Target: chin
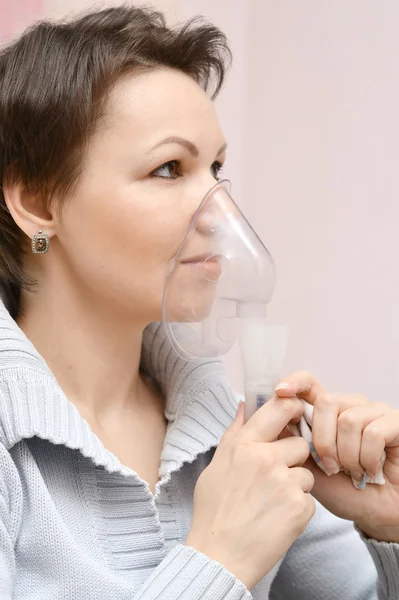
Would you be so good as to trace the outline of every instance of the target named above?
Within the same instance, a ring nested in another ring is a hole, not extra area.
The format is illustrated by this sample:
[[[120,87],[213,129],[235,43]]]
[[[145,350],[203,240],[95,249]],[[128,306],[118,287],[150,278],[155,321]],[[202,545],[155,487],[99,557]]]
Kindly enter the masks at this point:
[[[170,322],[193,322],[193,323],[202,321],[210,315],[215,301],[215,287],[209,285],[203,287],[201,290],[197,289],[186,290],[179,295],[174,293],[172,298],[170,294],[166,296],[165,309],[165,313],[166,319]]]

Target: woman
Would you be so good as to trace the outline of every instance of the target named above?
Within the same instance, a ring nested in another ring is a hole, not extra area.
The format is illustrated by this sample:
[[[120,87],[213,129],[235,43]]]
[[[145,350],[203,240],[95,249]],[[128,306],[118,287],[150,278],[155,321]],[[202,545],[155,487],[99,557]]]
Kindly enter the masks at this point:
[[[160,14],[133,8],[112,8],[63,24],[39,23],[0,56],[0,264],[5,304],[1,309],[0,496],[0,598],[191,600],[258,599],[275,599],[397,598],[399,589],[398,412],[362,398],[328,395],[309,374],[298,374],[285,381],[278,394],[245,424],[218,360],[187,365],[174,354],[160,326],[162,292],[169,264],[201,199],[219,176],[226,155],[226,144],[207,90],[213,81],[216,94],[223,81],[228,52],[224,36],[215,28],[195,21],[178,30],[169,30]],[[320,455],[337,461],[354,475],[377,469],[383,448],[387,445],[386,485],[357,490],[344,472],[329,478],[308,460],[309,446],[302,438],[276,439],[290,421],[300,418],[304,406],[295,394],[314,404],[314,443]],[[315,482],[315,495],[331,512],[356,522],[358,531],[317,505],[309,494]]]

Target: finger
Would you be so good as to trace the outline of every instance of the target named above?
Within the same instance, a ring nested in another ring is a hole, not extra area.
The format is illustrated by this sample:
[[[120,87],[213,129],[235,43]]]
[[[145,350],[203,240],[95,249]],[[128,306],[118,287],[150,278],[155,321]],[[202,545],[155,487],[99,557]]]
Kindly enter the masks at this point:
[[[274,441],[289,422],[293,419],[303,414],[303,403],[297,399],[277,400],[274,396],[254,414],[241,429],[240,434],[245,439],[249,441],[262,442],[269,442]]]
[[[234,420],[230,426],[225,432],[219,445],[225,444],[227,442],[232,438],[236,436],[236,434],[240,431],[244,424],[245,404],[243,401],[240,401],[237,410],[236,416]]]
[[[387,406],[380,403],[363,406],[358,406],[344,411],[338,416],[337,431],[337,450],[339,463],[343,466],[345,470],[350,472],[353,478],[357,481],[362,481],[365,469],[368,475],[368,468],[370,464],[368,461],[368,466],[364,465],[361,459],[361,451],[363,431],[369,424],[383,416],[387,410]],[[374,468],[374,462],[380,459],[382,452],[378,455],[374,455],[374,461],[371,466]],[[373,452],[370,446],[366,452],[366,457],[369,458],[368,452]]]
[[[312,404],[318,395],[326,391],[318,380],[313,375],[306,371],[300,371],[286,377],[276,386],[275,391],[276,395],[283,398],[297,396]]]
[[[391,409],[389,413],[375,420],[366,426],[363,432],[360,456],[360,461],[369,476],[375,476],[378,472],[381,466],[381,457],[385,448],[389,454],[389,449],[399,445],[399,411],[395,411]]]
[[[304,492],[309,493],[313,489],[315,482],[314,476],[311,471],[305,468],[301,467],[294,467],[290,469],[290,475],[297,484],[301,487]]]
[[[364,397],[352,395],[334,394],[321,393],[316,400],[314,406],[312,425],[312,435],[313,443],[317,452],[330,474],[338,473],[339,469],[339,460],[337,448],[337,423],[339,414],[344,411],[352,407],[369,402]]]
[[[288,467],[292,467],[304,464],[310,455],[310,450],[309,445],[303,438],[295,437],[290,437],[279,440],[273,443],[274,448],[280,458]]]

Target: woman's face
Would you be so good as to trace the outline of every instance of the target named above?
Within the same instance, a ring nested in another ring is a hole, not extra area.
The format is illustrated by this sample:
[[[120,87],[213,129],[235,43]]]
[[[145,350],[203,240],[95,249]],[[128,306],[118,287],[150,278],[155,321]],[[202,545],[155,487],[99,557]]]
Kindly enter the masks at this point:
[[[165,69],[131,77],[119,82],[111,94],[107,114],[90,141],[83,172],[72,196],[63,208],[55,242],[64,265],[82,291],[98,303],[106,303],[131,313],[132,318],[142,324],[161,319],[162,296],[169,263],[174,256],[204,195],[215,183],[225,159],[225,143],[212,102],[193,80],[181,72]],[[209,296],[209,289],[196,287],[195,270],[191,268],[185,284],[192,284],[195,297],[202,291]]]

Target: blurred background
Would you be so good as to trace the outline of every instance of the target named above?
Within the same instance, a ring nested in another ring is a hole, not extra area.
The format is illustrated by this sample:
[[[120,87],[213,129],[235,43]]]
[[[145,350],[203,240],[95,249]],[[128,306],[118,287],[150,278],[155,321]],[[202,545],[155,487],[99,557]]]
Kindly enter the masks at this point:
[[[290,324],[290,339],[284,371],[310,369],[330,390],[363,393],[373,399],[399,406],[399,88],[399,5],[398,0],[348,0],[344,2],[317,0],[160,0],[147,3],[164,11],[171,23],[201,13],[221,27],[229,37],[234,55],[234,64],[217,106],[230,148],[225,174],[233,180],[233,194],[275,258],[279,285],[269,311],[272,322]],[[89,8],[101,8],[118,2],[95,3],[85,0],[0,0],[0,41],[8,41],[36,19],[64,17]],[[240,391],[242,384],[237,353],[234,349],[227,361],[235,387]]]

